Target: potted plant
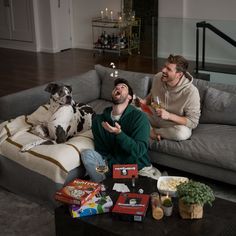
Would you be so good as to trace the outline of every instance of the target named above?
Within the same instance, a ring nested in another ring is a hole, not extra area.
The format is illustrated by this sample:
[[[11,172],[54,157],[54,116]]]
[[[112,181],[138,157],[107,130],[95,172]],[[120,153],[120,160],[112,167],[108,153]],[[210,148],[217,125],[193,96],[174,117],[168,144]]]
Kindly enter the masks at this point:
[[[166,197],[161,203],[163,211],[165,216],[170,216],[172,215],[173,207],[173,203],[170,197]]]
[[[182,183],[177,186],[177,194],[179,198],[179,208],[180,216],[184,219],[198,219],[203,217],[203,208],[204,204],[208,204],[211,205],[215,198],[212,190],[210,187],[203,183],[191,180],[190,181]]]

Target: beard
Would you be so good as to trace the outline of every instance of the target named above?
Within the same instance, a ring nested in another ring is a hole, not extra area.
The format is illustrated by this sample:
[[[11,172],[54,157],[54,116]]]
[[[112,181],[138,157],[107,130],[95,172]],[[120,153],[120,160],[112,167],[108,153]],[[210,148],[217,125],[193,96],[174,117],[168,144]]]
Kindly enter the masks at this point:
[[[112,96],[112,102],[114,105],[123,104],[126,100],[128,96],[128,95],[125,97],[124,97],[120,95],[119,99],[118,97],[117,99],[116,96]]]

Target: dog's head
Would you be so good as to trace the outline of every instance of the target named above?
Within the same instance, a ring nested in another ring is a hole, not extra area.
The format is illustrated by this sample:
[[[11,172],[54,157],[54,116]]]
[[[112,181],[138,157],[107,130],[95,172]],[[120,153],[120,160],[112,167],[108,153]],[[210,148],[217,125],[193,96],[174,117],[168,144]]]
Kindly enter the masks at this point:
[[[75,106],[75,102],[72,97],[72,88],[71,86],[57,83],[49,83],[45,89],[45,91],[49,92],[51,95],[51,99],[55,102],[61,105],[65,105],[68,104],[73,106],[74,104]]]

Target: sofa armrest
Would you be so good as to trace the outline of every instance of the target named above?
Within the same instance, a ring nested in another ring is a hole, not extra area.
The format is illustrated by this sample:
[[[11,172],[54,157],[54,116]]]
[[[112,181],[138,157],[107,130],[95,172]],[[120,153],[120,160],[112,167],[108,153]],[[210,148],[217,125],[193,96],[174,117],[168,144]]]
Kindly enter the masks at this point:
[[[45,85],[43,85],[43,86],[39,86],[22,91],[12,94],[7,95],[2,97],[0,97],[0,120],[6,120],[17,117],[16,116],[29,114],[36,110],[39,106],[49,101],[49,94],[43,90],[45,89]]]

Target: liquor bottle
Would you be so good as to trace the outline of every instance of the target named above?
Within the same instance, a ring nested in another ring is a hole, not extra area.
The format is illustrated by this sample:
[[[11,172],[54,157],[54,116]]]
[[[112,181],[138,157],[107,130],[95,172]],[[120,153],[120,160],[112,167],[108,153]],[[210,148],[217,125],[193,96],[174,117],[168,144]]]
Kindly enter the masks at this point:
[[[104,30],[104,48],[108,48],[108,35]]]
[[[125,47],[124,33],[121,33],[120,38],[120,43],[119,41],[120,47],[120,49],[124,49]]]
[[[105,31],[103,31],[100,38],[101,38],[101,48],[104,48],[105,38]]]
[[[111,49],[115,49],[115,35],[113,31],[111,38]]]
[[[111,36],[109,33],[107,36],[107,42],[108,40],[107,47],[109,49],[113,48],[112,47],[112,43]]]

